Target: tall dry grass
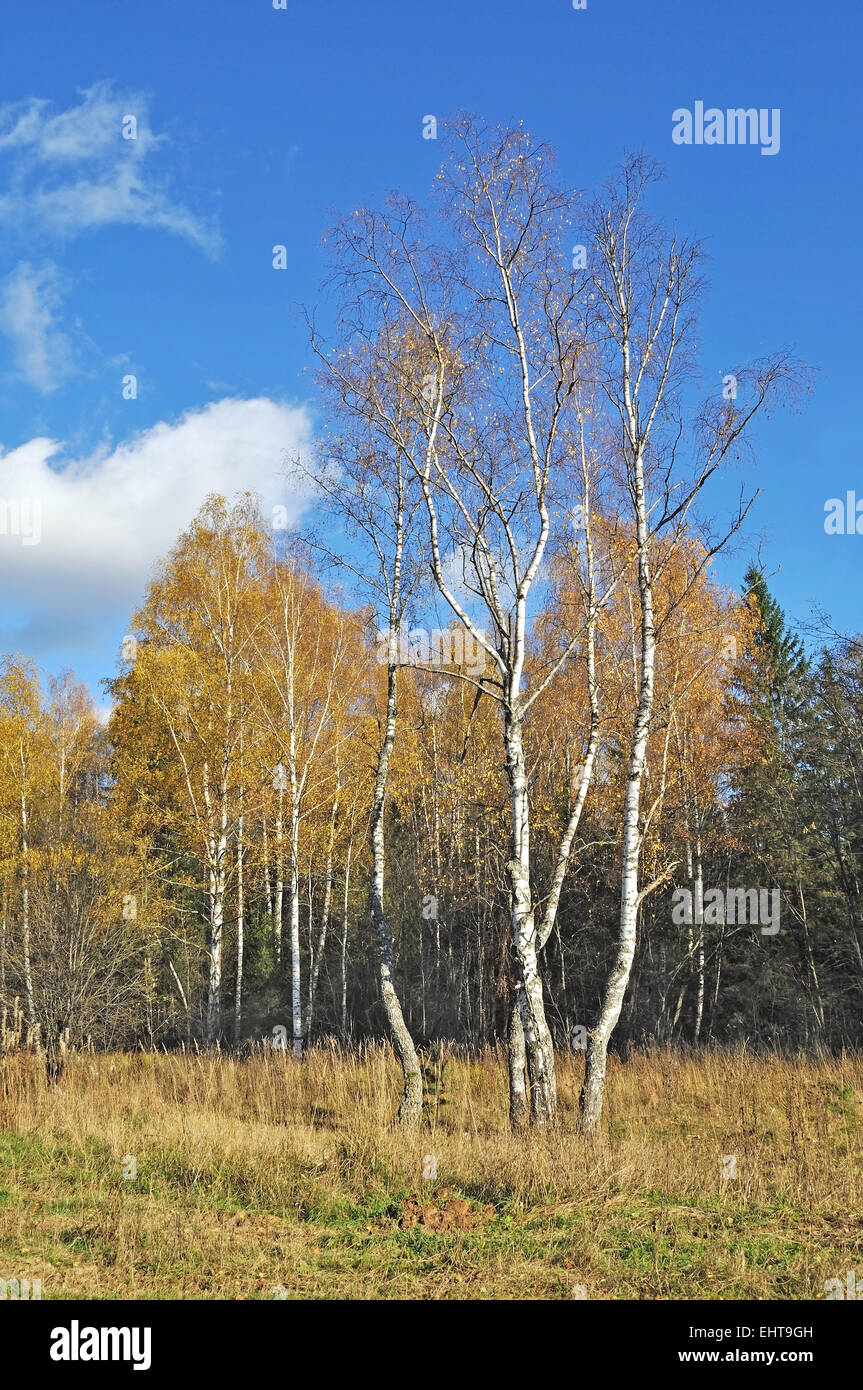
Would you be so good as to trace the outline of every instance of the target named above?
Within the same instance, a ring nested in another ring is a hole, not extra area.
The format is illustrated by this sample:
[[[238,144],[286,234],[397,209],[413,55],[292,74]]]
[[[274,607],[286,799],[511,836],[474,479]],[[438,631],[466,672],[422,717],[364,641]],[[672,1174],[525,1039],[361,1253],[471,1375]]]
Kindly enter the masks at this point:
[[[802,1295],[822,1268],[835,1275],[835,1244],[851,1259],[863,1236],[863,1059],[767,1059],[735,1054],[653,1051],[610,1063],[603,1131],[592,1139],[577,1133],[574,1117],[584,1064],[578,1056],[559,1058],[561,1122],[556,1131],[515,1136],[508,1131],[505,1058],[492,1052],[471,1058],[444,1050],[427,1068],[429,1099],[424,1126],[412,1134],[391,1125],[398,1102],[398,1072],[388,1048],[371,1044],[350,1052],[318,1046],[300,1061],[285,1053],[262,1053],[243,1060],[212,1054],[71,1055],[60,1085],[48,1087],[38,1057],[21,1053],[0,1056],[0,1124],[8,1133],[1,1181],[8,1197],[0,1213],[0,1240],[31,1242],[67,1211],[110,1211],[129,1271],[136,1269],[140,1242],[159,1241],[173,1218],[235,1213],[314,1239],[363,1220],[395,1215],[412,1198],[425,1202],[454,1191],[477,1204],[493,1204],[500,1217],[523,1227],[578,1228],[578,1268],[589,1267],[606,1296],[662,1296],[674,1270],[662,1271],[664,1243],[681,1227],[687,1241],[707,1241],[726,1224],[744,1239],[742,1277],[752,1296],[777,1296],[770,1270],[770,1243],[776,1240],[778,1293]],[[630,1222],[652,1248],[659,1295],[639,1294],[645,1263],[641,1246],[610,1249]],[[730,1237],[723,1240],[725,1280],[741,1253]],[[612,1275],[626,1276],[630,1261],[635,1292],[621,1295]],[[431,1184],[421,1176],[428,1154],[434,1157],[437,1178]],[[138,1177],[123,1179],[122,1161],[134,1157]],[[758,1240],[767,1252],[759,1269]]]

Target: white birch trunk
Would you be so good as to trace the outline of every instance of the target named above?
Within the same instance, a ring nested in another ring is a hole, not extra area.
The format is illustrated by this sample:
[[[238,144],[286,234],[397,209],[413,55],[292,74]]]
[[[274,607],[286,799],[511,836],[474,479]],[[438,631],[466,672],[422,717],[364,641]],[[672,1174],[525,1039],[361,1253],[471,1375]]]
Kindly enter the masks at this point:
[[[505,711],[504,736],[511,796],[512,824],[511,856],[508,865],[511,894],[512,935],[518,972],[519,989],[518,994],[522,1023],[529,1080],[532,1118],[538,1124],[553,1123],[556,1117],[556,1083],[552,1043],[545,1015],[542,982],[538,970],[536,925],[530,885],[530,836],[528,791],[521,723],[511,704]]]
[[[694,940],[693,925],[690,921],[687,925],[687,947],[685,961],[685,972],[681,966],[683,976],[670,1031],[672,1038],[679,1021],[690,978],[695,945]],[[687,839],[685,847],[686,869],[687,882],[691,882],[693,875],[693,858],[691,844]]]
[[[36,1026],[31,960],[31,933],[29,887],[29,849],[28,814],[26,796],[23,779],[20,802],[22,862],[22,943],[28,1041],[34,1039]],[[24,760],[22,752],[22,773],[24,770]]]
[[[283,924],[284,873],[284,829],[283,814],[284,792],[280,787],[279,794],[275,840],[276,844],[275,855],[276,875],[274,905],[274,926],[275,954],[277,964],[281,963]]]
[[[346,968],[348,924],[350,872],[353,842],[352,837],[348,844],[345,870],[343,904],[341,946],[341,1006],[340,1015],[341,1035],[344,1040],[347,1036],[347,983]]]
[[[697,838],[695,848],[693,890],[693,901],[696,906],[696,1006],[693,1034],[693,1040],[697,1045],[700,1040],[703,1018],[705,987],[705,961],[703,907],[703,872],[700,839]]]
[[[332,895],[333,865],[333,855],[336,821],[338,812],[339,800],[338,790],[332,808],[328,835],[324,894],[320,927],[317,944],[310,972],[308,1017],[307,1024],[307,1039],[311,1042],[315,1002],[321,962],[326,944]],[[310,940],[311,938],[311,897],[310,899]]]
[[[221,996],[222,950],[224,919],[224,872],[212,867],[209,874],[210,888],[210,962],[205,1037],[206,1043],[211,1044],[217,1040],[221,1025]]]
[[[239,1040],[241,1031],[244,954],[245,905],[244,896],[244,819],[241,813],[238,819],[236,860],[237,864],[237,961],[234,1028],[235,1040]]]
[[[270,928],[272,931],[273,913],[273,903],[272,884],[270,867],[269,849],[266,814],[262,819],[263,843],[263,863],[265,906],[267,916],[270,920]]]
[[[623,813],[622,858],[619,940],[615,960],[606,983],[599,1019],[588,1041],[585,1080],[580,1099],[581,1125],[587,1132],[595,1129],[601,1117],[606,1075],[608,1042],[620,1016],[635,954],[639,900],[639,861],[642,837],[639,822],[640,794],[653,706],[655,662],[655,637],[652,581],[648,552],[648,530],[642,458],[636,450],[632,471],[638,554],[638,578],[641,607],[641,663],[637,708],[631,737]],[[631,437],[637,437],[634,409],[630,413]]]
[[[210,1045],[217,1041],[221,1027],[221,995],[226,869],[228,812],[226,783],[223,777],[220,793],[218,829],[210,831],[208,835],[209,881],[209,951],[210,961],[205,1029],[205,1042]],[[209,823],[213,824],[213,808],[211,798],[208,766],[205,762],[203,770],[203,795]]]
[[[509,1108],[510,1123],[513,1130],[524,1129],[530,1122],[530,1108],[527,1094],[525,1041],[522,1021],[521,988],[516,986],[509,1008],[507,1035],[509,1082],[510,1097]]]
[[[188,1026],[189,1008],[186,994],[179,976],[174,965],[173,961],[169,959],[168,962],[169,968],[177,986],[180,998],[187,1015],[187,1032]]]
[[[370,891],[370,914],[379,942],[379,977],[382,1000],[403,1074],[403,1092],[397,1118],[400,1124],[413,1126],[419,1124],[422,1115],[423,1095],[422,1075],[415,1047],[405,1022],[394,979],[394,959],[392,935],[386,918],[384,905],[385,865],[384,809],[388,783],[389,764],[395,737],[396,713],[396,668],[391,661],[388,665],[388,678],[385,735],[379,754],[370,827],[372,858],[372,873]]]
[[[299,806],[295,790],[292,796],[290,843],[290,899],[289,903],[291,970],[292,1022],[293,1051],[295,1056],[300,1057],[303,1051],[301,976],[299,886]]]

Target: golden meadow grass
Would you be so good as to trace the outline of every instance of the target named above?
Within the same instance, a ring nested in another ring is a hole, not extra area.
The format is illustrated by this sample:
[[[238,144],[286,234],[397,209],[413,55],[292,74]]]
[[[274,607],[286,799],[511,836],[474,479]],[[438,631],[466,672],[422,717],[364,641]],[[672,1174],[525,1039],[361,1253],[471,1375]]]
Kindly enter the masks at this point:
[[[352,1052],[315,1048],[301,1061],[277,1052],[239,1060],[216,1054],[72,1054],[60,1085],[48,1088],[40,1059],[20,1052],[0,1055],[0,1278],[41,1278],[44,1298],[574,1298],[582,1288],[588,1298],[824,1298],[824,1281],[863,1267],[863,1059],[756,1058],[746,1054],[649,1052],[611,1061],[603,1132],[593,1139],[577,1134],[573,1118],[584,1065],[579,1057],[559,1057],[562,1122],[556,1131],[515,1137],[508,1130],[504,1054],[469,1058],[445,1052],[427,1067],[427,1123],[412,1135],[391,1126],[399,1095],[399,1071],[388,1049],[373,1045]],[[472,1214],[464,1229],[436,1230],[432,1217],[465,1200]]]

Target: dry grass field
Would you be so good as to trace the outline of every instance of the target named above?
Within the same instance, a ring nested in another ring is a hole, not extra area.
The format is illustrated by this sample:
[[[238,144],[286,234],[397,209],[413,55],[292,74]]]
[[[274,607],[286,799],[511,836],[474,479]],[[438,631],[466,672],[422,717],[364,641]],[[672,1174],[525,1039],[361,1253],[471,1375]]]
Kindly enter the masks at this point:
[[[508,1133],[505,1059],[492,1053],[470,1059],[447,1053],[427,1062],[428,1104],[424,1128],[407,1136],[390,1125],[398,1100],[398,1068],[382,1046],[347,1053],[320,1047],[299,1062],[278,1052],[237,1060],[213,1054],[73,1055],[59,1084],[48,1088],[39,1059],[19,1052],[0,1056],[0,1277],[42,1279],[42,1299],[341,1299],[824,1299],[824,1281],[863,1267],[863,1059],[757,1059],[747,1055],[648,1053],[611,1063],[602,1133],[592,1140],[575,1133],[574,1114],[582,1068],[581,1058],[559,1058],[562,1123],[556,1131],[516,1137]]]

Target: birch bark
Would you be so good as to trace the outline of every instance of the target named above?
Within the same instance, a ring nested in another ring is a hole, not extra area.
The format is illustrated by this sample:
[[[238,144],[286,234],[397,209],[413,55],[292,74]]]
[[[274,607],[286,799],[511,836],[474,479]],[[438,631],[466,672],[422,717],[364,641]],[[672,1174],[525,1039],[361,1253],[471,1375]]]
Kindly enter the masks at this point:
[[[386,709],[384,737],[378,758],[370,830],[370,839],[373,864],[370,891],[370,914],[379,942],[379,977],[382,1000],[403,1075],[403,1090],[397,1118],[400,1123],[411,1126],[419,1124],[422,1114],[423,1094],[422,1075],[415,1047],[405,1022],[394,979],[394,959],[392,935],[386,918],[384,897],[386,860],[384,828],[384,812],[388,783],[390,761],[395,738],[397,708],[395,664],[391,659],[388,664]]]
[[[606,1077],[608,1043],[620,1016],[635,954],[639,897],[639,861],[641,846],[641,831],[639,823],[640,794],[653,706],[655,661],[655,637],[652,581],[648,548],[649,538],[642,451],[636,449],[631,472],[633,500],[635,509],[638,562],[638,583],[641,607],[641,656],[638,703],[631,738],[623,812],[621,890],[618,946],[615,959],[605,987],[598,1022],[588,1038],[585,1080],[580,1099],[581,1123],[586,1131],[594,1131],[601,1117]],[[636,410],[629,394],[628,349],[625,353],[624,387],[632,438],[639,438]]]
[[[245,921],[244,868],[244,819],[242,811],[238,817],[236,854],[237,874],[237,958],[234,1023],[234,1033],[235,1041],[240,1039],[242,1020],[242,1011]],[[242,805],[242,789],[240,796]]]

